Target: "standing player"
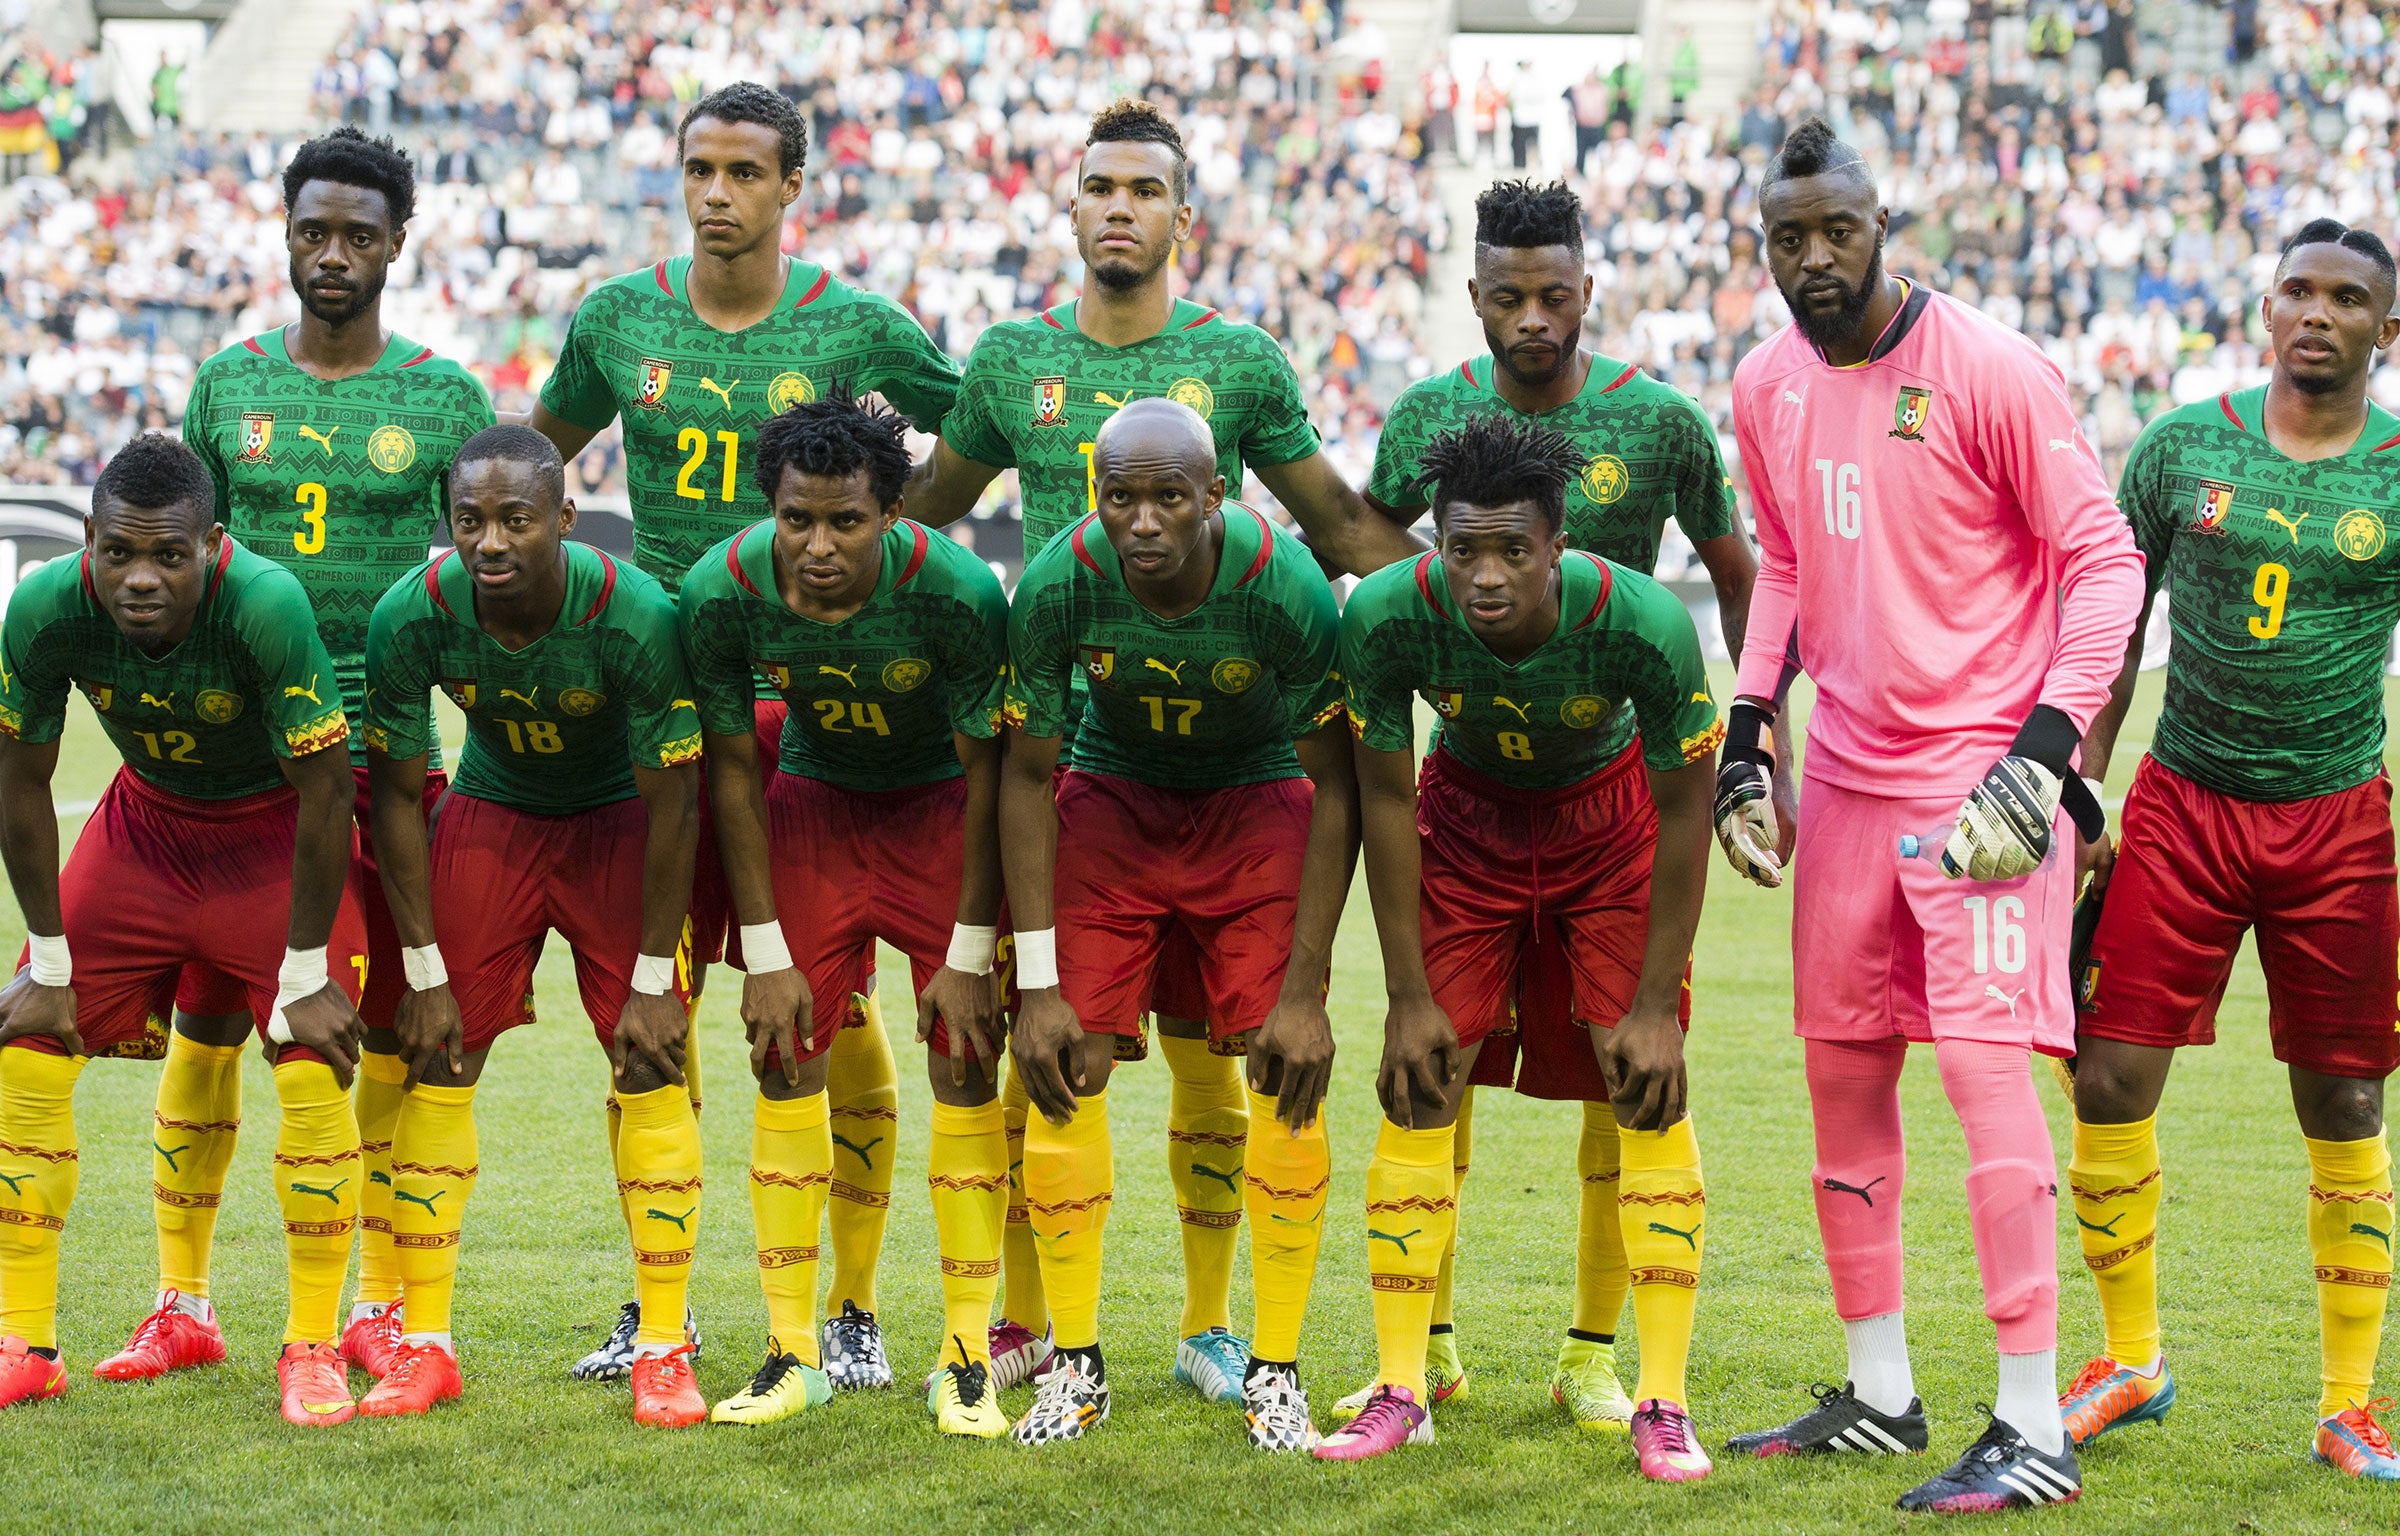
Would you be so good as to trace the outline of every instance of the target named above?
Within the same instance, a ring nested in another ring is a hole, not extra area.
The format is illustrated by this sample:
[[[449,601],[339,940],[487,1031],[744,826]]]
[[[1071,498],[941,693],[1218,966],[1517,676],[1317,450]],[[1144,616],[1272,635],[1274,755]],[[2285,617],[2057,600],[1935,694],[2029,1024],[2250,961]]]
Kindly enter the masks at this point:
[[[743,81],[703,96],[679,125],[679,149],[694,252],[610,280],[583,300],[532,419],[569,462],[613,419],[621,421],[638,565],[675,594],[693,563],[712,545],[771,514],[750,467],[755,428],[791,405],[847,392],[879,392],[927,433],[939,428],[957,390],[958,370],[898,304],[838,281],[825,268],[780,254],[785,214],[800,192],[807,147],[806,121],[792,102],[767,86]],[[876,1312],[875,1282],[893,1171],[887,1148],[897,1127],[895,1066],[869,983],[865,1008],[833,1040],[828,1092],[841,1164],[828,1203],[834,1252],[832,1295],[843,1307],[824,1327],[828,1367],[837,1388],[890,1385]],[[704,785],[694,911],[695,997],[725,938],[728,902]],[[639,1320],[629,1303],[612,1338],[574,1367],[580,1379],[623,1376]],[[783,723],[783,700],[761,683],[757,714],[759,750],[771,754]]]
[[[2171,585],[2173,634],[2163,710],[2126,802],[2122,845],[2102,877],[2110,892],[2080,983],[2071,1184],[2084,1255],[2100,1292],[2107,1348],[2079,1374],[2061,1405],[2078,1446],[2117,1425],[2163,1418],[2176,1393],[2160,1349],[2155,1244],[2162,1180],[2154,1117],[2176,1047],[2213,1041],[2216,1010],[2244,933],[2256,926],[2275,1056],[2285,1061],[2309,1156],[2309,1237],[2318,1288],[2323,1379],[2314,1454],[2354,1476],[2400,1479],[2400,1461],[2369,1406],[2390,1278],[2393,1193],[2382,1111],[2384,1079],[2400,1061],[2394,1006],[2400,927],[2384,738],[2383,665],[2400,611],[2400,570],[2387,554],[2388,529],[2400,519],[2400,421],[2367,399],[2368,370],[2399,335],[2392,255],[2377,236],[2319,218],[2291,238],[2261,310],[2275,353],[2268,384],[2184,407],[2151,424],[2128,463],[2119,498],[2145,556],[2151,593]],[[2137,625],[2113,696],[2086,734],[2084,771],[2104,774],[2139,671],[2144,625]]]
[[[216,516],[245,547],[286,567],[307,591],[345,700],[361,701],[368,614],[392,581],[423,560],[441,525],[442,481],[457,446],[495,419],[484,389],[465,369],[383,326],[380,308],[387,272],[405,243],[416,183],[408,157],[390,145],[346,127],[302,145],[283,171],[290,284],[303,305],[300,320],[229,347],[204,363],[195,378],[182,431],[216,481]],[[213,1229],[240,1117],[240,1046],[254,1027],[239,987],[196,966],[185,975],[157,1097],[154,1196],[161,1260],[159,1307],[120,1353],[94,1368],[103,1379],[132,1380],[222,1359],[224,1346],[207,1293]],[[399,1338],[399,1281],[391,1244],[390,1145],[402,1090],[392,1013],[404,988],[398,947],[366,838],[351,881],[366,922],[369,964],[360,1010],[369,1030],[354,1097],[363,1150],[360,1284],[341,1346],[347,1360],[378,1375]],[[350,745],[360,826],[369,819],[364,750],[353,718]],[[428,779],[429,802],[444,783],[437,759]]]
[[[1409,387],[1396,400],[1381,432],[1367,499],[1400,522],[1412,521],[1427,502],[1424,449],[1438,433],[1494,413],[1561,432],[1580,453],[1562,510],[1566,545],[1648,575],[1657,567],[1663,528],[1671,516],[1692,543],[1713,580],[1727,651],[1740,655],[1757,563],[1740,529],[1714,426],[1691,399],[1630,366],[1581,347],[1592,282],[1584,268],[1583,206],[1567,185],[1500,182],[1477,197],[1475,270],[1468,292],[1487,341],[1488,353]],[[1575,1309],[1551,1382],[1553,1397],[1585,1429],[1623,1431],[1633,1411],[1615,1372],[1614,1337],[1630,1280],[1616,1206],[1620,1164],[1616,1121],[1606,1102],[1587,1102],[1577,1161],[1581,1183]],[[1559,944],[1541,942],[1538,928],[1520,974],[1526,991],[1517,1004],[1527,1030],[1568,1028],[1567,970]],[[1438,1274],[1426,1375],[1433,1403],[1467,1388],[1452,1323],[1453,1236]],[[1576,1084],[1518,1072],[1515,1038],[1503,1029],[1477,1055],[1472,1081],[1544,1097],[1575,1096]],[[1461,1185],[1470,1159],[1473,1088],[1459,1100],[1455,1164]],[[1616,751],[1633,735],[1632,710],[1623,704],[1601,730]],[[1796,820],[1788,784],[1776,782],[1785,855]],[[1337,1412],[1364,1406],[1367,1391],[1337,1404]]]
[[[72,1090],[91,1056],[160,1056],[146,1021],[169,1010],[180,970],[192,966],[217,991],[238,989],[268,1046],[282,1115],[272,1167],[286,1235],[290,1306],[278,1370],[284,1419],[299,1426],[337,1426],[355,1413],[334,1339],[362,1177],[358,1130],[347,1091],[363,1028],[354,1009],[365,961],[363,923],[344,889],[354,838],[345,721],[333,667],[300,584],[223,534],[209,472],[189,448],[157,434],[134,438],[108,463],[94,488],[83,553],[51,560],[16,586],[0,639],[0,854],[29,930],[28,962],[0,993],[0,1406],[58,1395],[67,1383],[55,1336],[59,1239],[79,1178]],[[124,761],[61,870],[52,787],[70,684],[83,691]]]
[[[1735,380],[1736,428],[1764,552],[1719,781],[1718,831],[1737,870],[1764,885],[1782,881],[1762,737],[1790,654],[1801,658],[1818,687],[1799,828],[1793,937],[1796,1030],[1804,1040],[1818,1155],[1812,1184],[1838,1312],[1849,1337],[1850,1383],[1789,1424],[1732,1440],[1737,1452],[1921,1451],[1928,1441],[1905,1350],[1899,1198],[1906,1173],[1896,1087],[1909,1042],[1929,1040],[1968,1146],[1967,1192],[1987,1311],[1999,1329],[1999,1385],[1990,1426],[1952,1467],[1902,1496],[1901,1508],[1961,1512],[2066,1502],[2081,1486],[2056,1403],[2055,1154],[2028,1069],[2029,1052],[2069,1053],[2073,1024],[2065,964],[2076,861],[2059,849],[2062,787],[2084,799],[2092,837],[2101,829],[2070,761],[2115,672],[2140,599],[2140,557],[2080,431],[2061,376],[2027,341],[1968,308],[1882,270],[1885,215],[1862,157],[1811,118],[1788,137],[1760,192],[1770,265],[1795,322],[1744,360]]]
[[[831,1394],[813,1325],[819,1225],[834,1167],[823,1056],[880,936],[911,955],[934,1104],[928,1181],[939,1240],[947,1343],[926,1400],[943,1432],[993,1438],[1006,1433],[987,1348],[1006,1206],[1007,1156],[997,1089],[1000,1056],[993,968],[1001,887],[996,818],[1001,690],[1007,663],[1007,599],[996,577],[968,548],[898,516],[910,462],[902,420],[889,412],[839,399],[800,404],[757,429],[754,465],[775,516],[714,547],[693,569],[680,595],[681,627],[697,690],[722,852],[749,967],[742,1000],[758,1082],[750,1186],[769,1321],[767,1358],[749,1387],[713,1410],[718,1422],[767,1423],[821,1403]],[[761,764],[755,731],[753,672],[766,678],[789,706],[775,762]]]
[[[1146,102],[1125,99],[1093,118],[1069,215],[1091,283],[1079,297],[1031,319],[993,325],[968,360],[957,407],[908,495],[913,515],[936,527],[963,517],[1002,467],[1018,469],[1027,563],[1058,533],[1097,509],[1097,431],[1129,400],[1164,396],[1189,406],[1206,424],[1228,495],[1238,496],[1247,464],[1335,564],[1363,574],[1423,547],[1397,525],[1375,514],[1322,454],[1289,359],[1265,332],[1173,295],[1171,265],[1176,248],[1192,231],[1188,162],[1177,130]],[[1247,1134],[1240,1077],[1231,1060],[1210,1053],[1205,1003],[1188,948],[1179,945],[1160,969],[1155,1006],[1172,1083],[1166,1150],[1183,1225],[1186,1297],[1175,1375],[1212,1399],[1237,1401],[1249,1346],[1229,1329],[1229,1296],[1243,1204],[1234,1185]],[[1038,1360],[1049,1311],[1031,1274],[1032,1239],[1019,1202],[1012,1204],[1008,1286],[992,1349],[1006,1384],[1015,1360]],[[1013,1074],[1006,1095],[1014,1164],[1027,1114],[1021,1083]],[[1071,738],[1079,712],[1070,706],[1060,724]]]
[[[366,723],[378,861],[403,951],[408,991],[397,1014],[407,1089],[393,1144],[393,1221],[404,1289],[405,1337],[361,1410],[376,1416],[419,1414],[463,1391],[449,1320],[464,1209],[479,1177],[473,1094],[498,1035],[528,1020],[533,970],[552,927],[570,942],[583,1005],[608,1056],[623,1123],[613,1154],[645,1318],[630,1369],[635,1420],[674,1428],[706,1417],[681,1328],[701,1194],[701,1145],[684,1081],[683,935],[691,882],[700,740],[670,601],[655,580],[567,537],[576,517],[554,446],[526,426],[488,428],[460,448],[449,475],[451,549],[406,575],[376,604],[369,633]],[[467,715],[468,740],[429,844],[423,785],[435,730],[428,696],[437,685]]]
[[[1705,1190],[1685,1093],[1682,1034],[1689,1015],[1688,963],[1706,879],[1715,748],[1722,735],[1691,620],[1677,599],[1643,574],[1566,544],[1566,489],[1590,459],[1582,444],[1520,415],[1485,414],[1433,438],[1420,452],[1436,507],[1438,549],[1368,577],[1345,607],[1341,667],[1356,728],[1368,876],[1392,999],[1378,1089],[1387,1113],[1367,1179],[1367,1245],[1381,1365],[1358,1417],[1316,1450],[1320,1458],[1363,1459],[1433,1435],[1427,1408],[1428,1321],[1455,1216],[1455,1119],[1487,1037],[1508,1022],[1527,940],[1538,932],[1571,968],[1571,1011],[1520,1017],[1517,1046],[1547,1092],[1585,1100],[1585,1122],[1608,1121],[1609,1218],[1640,1326],[1642,1374],[1629,1424],[1643,1475],[1684,1482],[1711,1470],[1687,1411],[1684,1378],[1704,1234]],[[1432,703],[1444,726],[1418,783],[1413,700]],[[1644,728],[1637,748],[1621,700],[1639,711]]]
[[[1238,1380],[1254,1447],[1303,1450],[1315,1442],[1295,1358],[1320,1239],[1331,1162],[1319,1111],[1334,1049],[1323,1005],[1331,946],[1357,852],[1355,782],[1333,674],[1337,615],[1330,588],[1305,550],[1256,511],[1226,501],[1207,424],[1185,404],[1152,398],[1130,403],[1099,430],[1094,451],[1100,510],[1051,542],[1027,569],[1011,612],[1010,737],[1001,788],[1001,822],[1021,1000],[1011,1044],[1038,1120],[1026,1126],[1024,1189],[1057,1330],[1055,1363],[1015,1434],[1022,1444],[1077,1438],[1110,1411],[1098,1326],[1102,1234],[1114,1184],[1105,1094],[1118,1042],[1136,1038],[1162,953],[1177,935],[1197,954],[1212,1050],[1249,1056],[1247,1115],[1272,1127],[1248,1142],[1242,1176],[1252,1235],[1256,1334]],[[1057,777],[1068,710],[1083,713],[1063,780]]]

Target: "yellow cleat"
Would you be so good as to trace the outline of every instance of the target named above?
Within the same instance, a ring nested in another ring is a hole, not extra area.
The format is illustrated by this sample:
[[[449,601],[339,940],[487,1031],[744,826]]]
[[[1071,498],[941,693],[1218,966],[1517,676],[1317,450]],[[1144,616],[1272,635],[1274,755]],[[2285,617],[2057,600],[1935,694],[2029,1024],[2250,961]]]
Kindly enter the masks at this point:
[[[928,1387],[926,1405],[941,1433],[997,1440],[1008,1433],[1011,1423],[998,1403],[988,1367],[980,1361],[964,1365],[945,1363]]]
[[[1634,1410],[1616,1374],[1613,1347],[1586,1340],[1570,1339],[1563,1345],[1551,1383],[1552,1396],[1582,1431],[1597,1433],[1628,1434]]]
[[[772,1423],[828,1403],[834,1395],[831,1382],[821,1367],[801,1363],[794,1354],[771,1352],[746,1389],[716,1405],[708,1416],[711,1422],[752,1425]]]

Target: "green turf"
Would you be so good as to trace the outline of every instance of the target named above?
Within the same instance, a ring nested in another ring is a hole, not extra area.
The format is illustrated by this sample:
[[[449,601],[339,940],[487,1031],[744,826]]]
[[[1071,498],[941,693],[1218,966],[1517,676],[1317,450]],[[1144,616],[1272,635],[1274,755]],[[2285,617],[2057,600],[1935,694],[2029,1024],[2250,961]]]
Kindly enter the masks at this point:
[[[457,1311],[468,1396],[421,1421],[295,1432],[276,1418],[273,1361],[283,1310],[281,1241],[265,1173],[274,1116],[271,1080],[254,1056],[245,1076],[250,1112],[219,1229],[215,1284],[233,1363],[150,1386],[100,1386],[86,1372],[147,1310],[154,1278],[146,1144],[156,1065],[96,1062],[79,1102],[83,1185],[65,1240],[63,1337],[75,1385],[61,1401],[0,1415],[15,1531],[812,1530],[1895,1530],[1891,1500],[1937,1460],[1721,1465],[1698,1487],[1646,1487],[1623,1440],[1579,1436],[1550,1403],[1544,1384],[1571,1301],[1576,1109],[1486,1094],[1464,1209],[1457,1312],[1473,1398],[1440,1414],[1441,1443],[1357,1467],[1262,1459],[1247,1450],[1238,1414],[1182,1395],[1168,1376],[1180,1295],[1178,1238],[1162,1149],[1167,1077],[1156,1063],[1122,1071],[1113,1094],[1119,1192],[1110,1223],[1106,1309],[1115,1418],[1085,1444],[1037,1451],[938,1438],[911,1392],[854,1398],[770,1429],[639,1430],[624,1388],[570,1384],[564,1367],[599,1338],[631,1287],[603,1144],[603,1061],[578,1017],[568,970],[555,952],[541,974],[542,1024],[507,1037],[480,1094],[482,1179],[469,1220]],[[2282,1532],[2393,1528],[2400,1492],[2357,1486],[2307,1460],[2317,1361],[2302,1144],[2263,1038],[2263,988],[2247,960],[2237,971],[2220,1047],[2188,1055],[2170,1089],[2161,1131],[2169,1182],[2160,1245],[2167,1335],[2183,1396],[2167,1427],[2111,1435],[2086,1455],[2084,1505],[2016,1518],[2052,1529]],[[1690,1387],[1706,1440],[1784,1418],[1843,1368],[1806,1182],[1811,1153],[1799,1051],[1789,1032],[1788,898],[1741,885],[1718,866],[1700,936],[1692,1049],[1695,1112],[1710,1182],[1711,1225]],[[1978,1431],[1994,1368],[1965,1219],[1961,1139],[1924,1055],[1904,1080],[1915,1158],[1907,1224],[1914,1359],[1942,1460]],[[1335,973],[1334,1210],[1303,1350],[1320,1407],[1365,1379],[1373,1364],[1359,1204],[1374,1131],[1380,976],[1362,895],[1353,902]],[[702,1384],[712,1398],[733,1392],[753,1368],[763,1326],[742,1176],[749,1135],[740,1033],[724,987],[705,1005],[708,1180],[694,1298],[707,1335]],[[901,1161],[880,1297],[896,1370],[914,1379],[934,1358],[940,1299],[923,1177],[927,1096],[915,1047],[901,1043]],[[2062,1201],[2062,1372],[2098,1348],[2098,1316]],[[88,716],[76,719],[60,798],[95,795],[110,765]],[[2156,673],[2125,736],[2147,737]],[[886,1017],[913,1017],[886,965]],[[2042,1073],[2063,1162],[2067,1114]],[[1236,1279],[1236,1323],[1248,1316],[1246,1271]]]

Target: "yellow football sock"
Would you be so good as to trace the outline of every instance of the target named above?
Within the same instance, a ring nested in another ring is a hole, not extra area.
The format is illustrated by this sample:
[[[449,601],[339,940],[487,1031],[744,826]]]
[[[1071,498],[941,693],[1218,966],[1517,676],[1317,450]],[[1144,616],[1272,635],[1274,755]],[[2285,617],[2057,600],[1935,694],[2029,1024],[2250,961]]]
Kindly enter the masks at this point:
[[[1618,1211],[1620,1180],[1620,1137],[1612,1106],[1606,1101],[1585,1103],[1578,1152],[1580,1195],[1573,1330],[1612,1337],[1617,1332],[1630,1282],[1627,1253]]]
[[[1181,1223],[1185,1298],[1178,1336],[1187,1337],[1230,1324],[1229,1298],[1244,1203],[1242,1180],[1248,1117],[1239,1062],[1211,1051],[1207,1040],[1161,1034],[1158,1041],[1170,1072],[1171,1090],[1167,1127],[1169,1169]]]
[[[754,1107],[754,1130],[749,1184],[760,1275],[769,1317],[770,1347],[813,1366],[821,1363],[815,1320],[821,1233],[833,1160],[827,1096],[823,1091],[802,1098],[778,1100],[758,1095]]]
[[[357,1124],[350,1099],[324,1061],[307,1056],[279,1062],[272,1070],[281,1111],[272,1174],[284,1219],[290,1294],[284,1342],[328,1343],[338,1337],[340,1296],[348,1267],[363,1177]]]
[[[1250,1116],[1260,1129],[1245,1154],[1245,1204],[1251,1225],[1254,1304],[1252,1356],[1281,1363],[1295,1360],[1319,1251],[1330,1178],[1329,1145],[1323,1120],[1297,1132],[1275,1119],[1275,1097],[1248,1092]]]
[[[1055,1345],[1065,1349],[1087,1349],[1098,1343],[1098,1313],[1106,1216],[1113,1197],[1113,1151],[1110,1141],[1106,1090],[1079,1099],[1077,1111],[1063,1128],[1037,1115],[1027,1123],[1023,1172],[1029,1215],[1052,1313]]]
[[[1692,1334],[1699,1271],[1705,1245],[1705,1192],[1693,1121],[1688,1117],[1660,1132],[1619,1129],[1622,1179],[1617,1205],[1625,1255],[1629,1264],[1634,1317],[1640,1343],[1640,1377],[1633,1397],[1637,1404],[1657,1398],[1681,1406],[1687,1403],[1685,1376]]]
[[[895,1063],[873,992],[868,993],[864,1008],[864,1023],[839,1029],[829,1050],[827,1088],[836,1165],[828,1206],[832,1256],[828,1310],[837,1310],[846,1300],[869,1312],[876,1310],[876,1278],[887,1219],[896,1158],[897,1092]]]
[[[73,1089],[87,1058],[62,1056],[20,1046],[0,1049],[0,1334],[22,1337],[34,1348],[56,1348],[59,1236],[75,1196],[80,1172],[73,1114]]]
[[[1455,1127],[1409,1131],[1383,1121],[1366,1179],[1367,1248],[1372,1307],[1378,1350],[1377,1383],[1407,1388],[1421,1406],[1427,1401],[1425,1367],[1437,1273],[1456,1222]]]
[[[1013,1057],[1009,1061],[1001,1096],[1009,1183],[1003,1244],[1001,1316],[1038,1336],[1048,1330],[1050,1318],[1035,1242],[1029,1220],[1022,1174],[1025,1132],[1031,1106]]]
[[[171,1030],[154,1110],[154,1212],[160,1258],[159,1288],[201,1297],[208,1295],[211,1249],[222,1192],[239,1133],[242,1045],[212,1046]]]
[[[399,1056],[368,1051],[361,1054],[354,1086],[354,1111],[359,1123],[364,1184],[360,1193],[359,1280],[354,1299],[355,1304],[381,1304],[400,1299],[403,1283],[393,1241],[393,1142],[405,1094],[400,1090],[406,1076],[406,1062]]]
[[[632,1241],[641,1319],[636,1345],[676,1345],[685,1340],[686,1293],[696,1240],[702,1192],[702,1153],[696,1121],[685,1086],[670,1083],[652,1091],[619,1095],[623,1118],[619,1152],[619,1191]]]
[[[2308,1225],[2319,1300],[2323,1388],[2319,1411],[2320,1417],[2372,1401],[2372,1386],[2393,1266],[2390,1244],[2393,1229],[2394,1193],[2386,1135],[2380,1131],[2372,1137],[2342,1142],[2307,1139],[2311,1176]]]
[[[702,1108],[701,1063],[698,1017],[701,1001],[699,994],[693,994],[687,1006],[687,1034],[684,1061],[685,1089],[693,1114],[697,1118]],[[679,963],[688,964],[689,922],[687,917],[683,944],[678,956]]]
[[[2163,1185],[2154,1116],[2135,1122],[2107,1124],[2074,1123],[2069,1179],[2083,1258],[2094,1279],[2103,1316],[2105,1350],[2110,1359],[2139,1368],[2148,1367],[2162,1352],[2157,1298],[2155,1236]]]
[[[1475,1091],[1471,1085],[1463,1091],[1453,1127],[1454,1200],[1461,1197],[1471,1161],[1472,1145],[1472,1115]],[[1443,1327],[1453,1324],[1453,1289],[1458,1224],[1454,1210],[1449,1240],[1445,1243],[1436,1282],[1430,1327]]]
[[[441,1087],[421,1084],[407,1095],[393,1131],[390,1241],[404,1296],[404,1329],[409,1334],[450,1332],[453,1294],[460,1253],[464,1209],[479,1177],[479,1147],[471,1086]]]
[[[928,1178],[940,1259],[945,1313],[942,1361],[963,1364],[989,1361],[987,1332],[1000,1270],[1000,1246],[1007,1202],[1007,1152],[1000,1105],[997,1101],[966,1108],[936,1102],[932,1107]]]

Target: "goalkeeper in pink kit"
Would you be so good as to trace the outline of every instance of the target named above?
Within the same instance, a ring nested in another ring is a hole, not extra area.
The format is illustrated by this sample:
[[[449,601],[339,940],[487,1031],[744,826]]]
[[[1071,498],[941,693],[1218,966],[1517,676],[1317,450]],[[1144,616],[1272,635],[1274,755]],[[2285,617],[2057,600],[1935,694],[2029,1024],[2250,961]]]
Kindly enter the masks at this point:
[[[2056,370],[2028,341],[1960,303],[1882,271],[1883,210],[1864,160],[1813,118],[1787,138],[1759,194],[1770,262],[1795,322],[1742,361],[1733,408],[1763,556],[1719,780],[1717,831],[1737,871],[1766,886],[1783,882],[1768,786],[1778,766],[1759,745],[1792,667],[1816,682],[1794,864],[1795,1019],[1804,1047],[1818,1152],[1811,1181],[1837,1309],[1847,1332],[1851,1379],[1793,1422],[1732,1440],[1737,1453],[1921,1452],[1928,1444],[1903,1332],[1900,1198],[1906,1170],[1896,1087],[1909,1041],[1930,1042],[1969,1149],[1968,1199],[1987,1312],[1998,1328],[1999,1380],[1990,1427],[1953,1465],[1900,1498],[1901,1509],[1978,1513],[2074,1500],[2081,1480],[2056,1407],[2056,1158],[2029,1069],[2029,1053],[2071,1054],[2075,1034],[2067,959],[2076,860],[2064,799],[2085,838],[2100,834],[2099,808],[2071,764],[2083,731],[2107,698],[2143,595],[2142,562]]]

